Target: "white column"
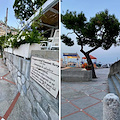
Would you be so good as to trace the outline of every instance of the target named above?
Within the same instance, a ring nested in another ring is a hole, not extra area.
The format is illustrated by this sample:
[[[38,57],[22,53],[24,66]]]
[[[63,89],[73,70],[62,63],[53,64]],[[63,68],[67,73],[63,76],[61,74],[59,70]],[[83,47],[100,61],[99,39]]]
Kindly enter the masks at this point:
[[[65,55],[64,57],[64,66],[65,64]]]
[[[80,57],[79,59],[79,68],[80,66]]]
[[[67,65],[68,63],[69,58],[67,56]]]

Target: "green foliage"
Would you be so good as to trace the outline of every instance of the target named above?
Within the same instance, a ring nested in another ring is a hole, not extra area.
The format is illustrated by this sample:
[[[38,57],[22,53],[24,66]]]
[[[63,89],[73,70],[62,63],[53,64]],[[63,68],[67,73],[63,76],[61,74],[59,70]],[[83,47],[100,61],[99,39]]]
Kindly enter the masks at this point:
[[[9,42],[10,42],[9,46],[13,48],[19,47],[20,45],[17,40],[19,34],[17,34],[13,36],[12,37]]]
[[[8,32],[7,37],[4,35],[0,37],[0,46],[3,47],[8,47],[10,43],[8,40],[12,35],[13,34],[9,33]]]
[[[33,43],[38,43],[38,44],[42,41],[44,40],[45,42],[46,38],[44,38],[43,34],[38,31],[35,27],[35,26],[32,25],[31,28],[32,26],[32,31],[28,31],[28,30],[22,32],[22,33],[19,37],[19,34],[13,37],[14,38],[11,43],[11,47],[13,48],[17,48],[21,45],[26,43],[30,43],[30,45]]]
[[[85,68],[91,70],[92,68],[92,66],[90,65],[86,65]]]
[[[61,37],[63,43],[64,43],[69,46],[73,46],[74,44],[75,43],[71,40],[72,39],[68,37],[63,34]]]
[[[43,5],[43,3],[47,1],[48,0],[34,0],[34,2],[31,0],[15,0],[13,7],[15,14],[16,18],[22,20],[28,20],[36,11],[39,7]]]
[[[4,46],[3,45],[5,41],[5,36],[1,36],[0,39],[0,46]]]
[[[83,29],[85,25],[86,19],[85,15],[81,12],[81,13],[77,15],[76,12],[69,12],[68,9],[65,15],[62,15],[61,19],[62,17],[62,20],[61,20],[65,27],[66,28],[72,30],[78,31],[78,32],[82,30]]]
[[[89,22],[85,21],[87,20],[85,16],[81,11],[81,13],[77,15],[76,12],[71,12],[67,11],[63,16],[62,14],[62,22],[64,25],[64,27],[70,30],[73,30],[73,32],[76,36],[77,41],[78,45],[81,45],[81,47],[88,45],[90,47],[101,47],[106,50],[110,48],[113,44],[117,44],[117,42],[116,38],[118,37],[120,29],[119,24],[120,26],[118,19],[116,19],[115,15],[110,15],[108,12],[108,10],[105,10],[105,11],[97,13],[96,15],[89,20]],[[62,40],[65,44],[70,46],[69,43],[72,45],[74,44],[70,42],[73,41],[69,38],[66,37],[68,36],[63,35],[62,38],[64,40]]]
[[[33,43],[38,43],[38,45],[41,41],[45,41],[48,39],[44,37],[45,32],[44,32],[41,30],[39,30],[40,24],[40,20],[39,22],[41,15],[42,17],[41,11],[40,9],[39,15],[37,17],[33,18],[32,24],[30,27],[30,24],[29,24],[25,26],[24,27],[22,31],[19,31],[17,35],[9,35],[9,37],[7,37],[5,42],[4,43],[4,47],[8,47],[17,48],[21,45],[23,44],[30,43],[30,45]]]

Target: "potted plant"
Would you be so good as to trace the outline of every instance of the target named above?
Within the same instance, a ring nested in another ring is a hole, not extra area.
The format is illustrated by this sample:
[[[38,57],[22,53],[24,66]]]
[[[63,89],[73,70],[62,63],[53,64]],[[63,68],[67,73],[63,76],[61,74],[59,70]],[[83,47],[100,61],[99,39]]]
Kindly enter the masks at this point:
[[[92,66],[91,65],[87,65],[85,66],[86,70],[91,70],[92,68]]]
[[[13,53],[13,54],[24,57],[25,58],[30,58],[31,56],[31,51],[34,50],[41,50],[40,43],[43,41],[48,41],[47,37],[45,37],[43,36],[47,33],[44,29],[43,31],[42,28],[40,25],[40,17],[42,16],[41,9],[38,16],[33,18],[32,23],[33,24],[29,23],[26,26],[23,22],[24,26],[18,33],[19,34],[13,35],[12,35],[10,39],[6,39],[5,43],[3,44],[5,45],[4,48],[6,49],[3,49],[7,52]]]
[[[44,32],[40,32],[37,28],[35,24],[34,23],[30,26],[29,26],[20,33],[16,34],[18,35],[13,35],[10,39],[6,40],[8,41],[6,42],[9,47],[9,48],[13,49],[12,52],[13,54],[21,56],[25,58],[30,58],[31,56],[31,51],[34,50],[41,50],[41,49],[40,45],[41,41],[45,41],[48,39],[44,37]],[[9,52],[7,47],[6,49],[3,49],[7,52]]]

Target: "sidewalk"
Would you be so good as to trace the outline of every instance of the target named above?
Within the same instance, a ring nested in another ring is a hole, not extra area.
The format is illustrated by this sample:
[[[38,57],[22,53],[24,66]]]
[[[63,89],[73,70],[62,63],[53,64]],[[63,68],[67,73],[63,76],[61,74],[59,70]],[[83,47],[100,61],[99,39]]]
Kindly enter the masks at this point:
[[[98,78],[96,79],[94,79],[90,82],[62,82],[62,101],[62,120],[102,120],[103,114],[103,105],[102,100],[104,96],[108,93],[108,86],[107,79],[109,71],[109,68],[106,68],[102,69],[96,69],[96,74]]]
[[[28,108],[27,109],[27,104],[25,102],[25,97],[20,96],[20,93],[18,91],[13,79],[12,78],[10,74],[10,73],[7,68],[3,63],[1,57],[0,60],[0,120],[30,120],[32,119],[29,112],[30,112]]]

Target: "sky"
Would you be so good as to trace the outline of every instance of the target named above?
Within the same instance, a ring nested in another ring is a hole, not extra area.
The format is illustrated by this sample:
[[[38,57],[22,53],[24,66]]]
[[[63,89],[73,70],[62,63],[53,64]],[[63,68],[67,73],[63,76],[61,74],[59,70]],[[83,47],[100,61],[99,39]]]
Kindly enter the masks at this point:
[[[20,27],[18,20],[15,18],[15,16],[13,8],[14,0],[0,0],[0,21],[1,19],[4,23],[6,15],[6,10],[8,7],[8,20],[7,24],[10,26],[17,28]]]
[[[90,17],[94,17],[96,13],[101,12],[99,11],[103,11],[107,8],[110,14],[114,14],[119,21],[120,21],[120,1],[118,0],[86,0],[62,0],[61,5],[61,13],[63,14],[67,11],[65,10],[73,11],[77,11],[75,12],[80,13],[82,10],[83,12],[87,18],[88,22],[90,18]],[[120,60],[120,46],[117,47],[113,46],[108,50],[104,50],[100,48],[99,48],[90,54],[96,57],[97,57],[97,63],[107,64],[117,62],[115,61]],[[84,56],[81,52],[80,54],[80,46],[77,45],[75,36],[73,35],[68,36],[71,37],[75,42],[74,46],[70,47],[67,46],[63,43],[61,43],[61,56],[63,59],[63,53],[78,53],[82,59],[83,55]],[[61,34],[67,34],[69,31],[65,29],[63,25],[61,23]],[[89,51],[87,50],[91,49],[86,46],[85,47],[85,51]]]
[[[108,9],[110,14],[115,14],[116,18],[118,18],[120,22],[120,1],[118,0],[98,0],[100,1],[94,0],[62,0],[61,5],[61,13],[64,14],[68,8],[71,11],[77,11],[77,13],[80,13],[82,10],[83,12],[87,18],[88,22],[90,18],[90,17],[94,17],[97,12],[104,11],[106,9]],[[104,64],[107,63],[113,63],[120,59],[120,46],[116,47],[113,46],[108,50],[107,51],[100,48],[90,54],[92,55],[96,57],[97,57],[97,62],[100,62]],[[20,27],[20,26],[17,19],[16,20],[13,8],[14,0],[0,0],[0,20],[4,21],[6,14],[6,10],[8,7],[8,25],[16,28]],[[63,58],[62,54],[65,53],[72,52],[76,53],[77,52],[80,56],[82,59],[83,55],[84,54],[80,53],[80,45],[79,47],[75,41],[75,45],[71,47],[69,47],[61,43],[61,55]],[[68,31],[61,25],[61,34],[67,34]],[[71,35],[72,39],[76,40],[74,35]],[[85,48],[86,51],[90,48],[86,47]]]

